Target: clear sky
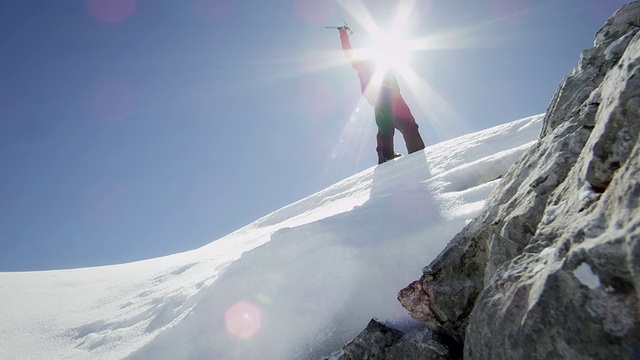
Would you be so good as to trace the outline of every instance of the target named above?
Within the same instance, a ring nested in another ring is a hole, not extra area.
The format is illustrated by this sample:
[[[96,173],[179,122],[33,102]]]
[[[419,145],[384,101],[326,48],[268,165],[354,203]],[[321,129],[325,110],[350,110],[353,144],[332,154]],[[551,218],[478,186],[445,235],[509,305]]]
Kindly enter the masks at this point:
[[[353,26],[352,45],[368,45],[371,19],[383,28],[390,24],[398,10],[406,12],[405,35],[421,46],[410,58],[414,77],[399,82],[428,144],[544,111],[563,76],[577,64],[580,51],[592,47],[595,32],[613,12],[627,1],[617,0],[394,0],[282,0],[259,1],[218,0],[3,0],[0,7],[0,271],[53,269],[111,264],[150,258],[198,248],[258,218],[376,164],[375,127],[371,108],[361,102],[356,72],[344,61],[337,32],[324,26],[341,24],[342,17]],[[407,154],[399,138],[395,150]]]

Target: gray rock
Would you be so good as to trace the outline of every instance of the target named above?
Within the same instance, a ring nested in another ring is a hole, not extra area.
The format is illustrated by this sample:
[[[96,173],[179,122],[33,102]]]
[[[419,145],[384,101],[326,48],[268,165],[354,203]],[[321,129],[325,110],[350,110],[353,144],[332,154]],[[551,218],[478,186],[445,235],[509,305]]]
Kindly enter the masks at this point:
[[[424,341],[403,341],[388,349],[386,353],[386,360],[445,360],[450,359],[447,347],[435,340],[426,340]]]
[[[385,353],[387,349],[399,342],[404,335],[401,331],[390,328],[379,322],[373,319],[361,333],[351,342],[343,348],[343,354],[338,360],[354,360],[377,359],[386,359]]]
[[[345,360],[442,360],[459,358],[454,352],[450,353],[448,346],[444,344],[446,340],[440,337],[427,328],[416,329],[406,334],[399,330],[392,328],[373,319],[361,333],[338,353],[334,355],[332,359]]]
[[[399,292],[399,300],[412,316],[463,342],[466,359],[631,359],[640,357],[640,93],[640,2],[635,1],[619,9],[597,33],[593,48],[582,52],[578,65],[562,81],[547,110],[540,139],[504,176],[500,185],[487,201],[483,213],[457,235],[440,255],[424,270],[421,278]]]

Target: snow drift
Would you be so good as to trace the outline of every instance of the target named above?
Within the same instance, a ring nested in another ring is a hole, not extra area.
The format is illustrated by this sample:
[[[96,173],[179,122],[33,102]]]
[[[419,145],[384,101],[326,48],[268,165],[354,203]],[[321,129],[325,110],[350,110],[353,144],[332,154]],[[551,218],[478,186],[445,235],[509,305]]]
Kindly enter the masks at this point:
[[[535,142],[540,131],[543,117],[538,115],[431,146],[422,151],[361,172],[326,189],[279,210],[197,250],[140,262],[93,268],[39,272],[0,273],[0,358],[13,359],[63,358],[68,359],[316,359],[339,349],[363,329],[372,317],[401,328],[418,326],[396,300],[396,293],[444,249],[448,241],[478,214],[487,198],[509,166]]]

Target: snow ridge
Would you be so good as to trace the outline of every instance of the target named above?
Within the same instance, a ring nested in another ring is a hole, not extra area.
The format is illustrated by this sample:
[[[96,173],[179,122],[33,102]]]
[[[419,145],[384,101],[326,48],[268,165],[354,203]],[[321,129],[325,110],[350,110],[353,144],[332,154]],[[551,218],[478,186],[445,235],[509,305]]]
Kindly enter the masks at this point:
[[[0,274],[0,358],[38,359],[43,358],[89,359],[248,359],[316,359],[339,349],[362,329],[373,316],[402,328],[417,325],[395,299],[397,291],[409,282],[422,266],[437,256],[449,240],[476,215],[508,166],[536,141],[542,124],[542,115],[523,119],[431,146],[419,152],[364,171],[260,219],[199,249],[166,257],[127,264],[73,270]]]

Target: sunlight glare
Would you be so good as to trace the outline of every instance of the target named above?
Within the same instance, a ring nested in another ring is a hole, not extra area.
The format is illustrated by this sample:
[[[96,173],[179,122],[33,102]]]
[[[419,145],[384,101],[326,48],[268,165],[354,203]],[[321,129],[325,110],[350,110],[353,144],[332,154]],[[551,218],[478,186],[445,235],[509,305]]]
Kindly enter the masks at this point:
[[[409,88],[409,93],[416,99],[420,99],[420,101],[415,101],[422,113],[429,114],[430,122],[430,126],[438,139],[446,139],[468,133],[473,130],[461,117],[454,107],[418,75],[412,69],[407,68],[402,74]]]
[[[407,0],[400,3],[388,29],[382,29],[375,21],[362,1],[338,1],[341,5],[364,29],[371,39],[371,43],[367,48],[362,50],[361,55],[366,58],[373,60],[376,64],[379,70],[394,69],[398,70],[409,66],[410,56],[411,52],[418,49],[411,48],[416,44],[406,40],[403,35],[412,12],[416,4],[416,0]]]
[[[410,54],[412,50],[409,42],[405,40],[396,33],[392,32],[387,33],[380,31],[371,34],[372,40],[372,44],[368,51],[368,57],[375,61],[378,68],[382,70],[391,69],[395,69],[399,70],[409,66]]]

